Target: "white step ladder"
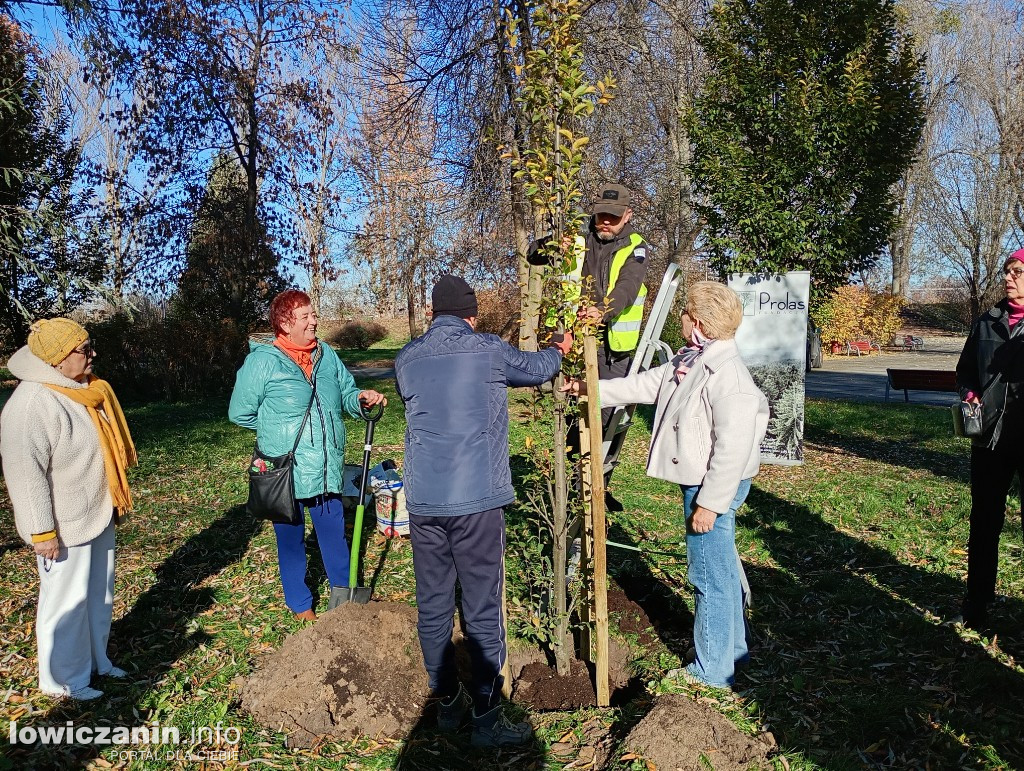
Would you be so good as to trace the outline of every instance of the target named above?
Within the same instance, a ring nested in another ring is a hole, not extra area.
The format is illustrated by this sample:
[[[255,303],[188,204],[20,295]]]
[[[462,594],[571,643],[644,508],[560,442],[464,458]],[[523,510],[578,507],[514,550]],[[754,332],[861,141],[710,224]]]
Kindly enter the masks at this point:
[[[667,363],[675,353],[668,345],[660,340],[664,325],[672,308],[683,275],[680,266],[675,263],[668,263],[660,287],[652,304],[650,313],[642,331],[635,354],[628,370],[629,375],[645,371],[651,367],[655,354],[659,354],[661,364]],[[617,463],[617,459],[632,421],[636,405],[626,405],[615,409],[604,432],[602,450],[604,474],[608,475]]]

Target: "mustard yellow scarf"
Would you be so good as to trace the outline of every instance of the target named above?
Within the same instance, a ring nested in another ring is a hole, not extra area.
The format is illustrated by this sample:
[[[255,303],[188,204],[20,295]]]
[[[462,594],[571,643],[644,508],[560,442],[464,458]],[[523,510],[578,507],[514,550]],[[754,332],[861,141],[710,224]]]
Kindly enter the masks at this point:
[[[86,407],[98,434],[111,496],[115,507],[122,513],[132,510],[133,504],[126,474],[127,469],[138,465],[137,454],[121,406],[108,382],[90,375],[87,388],[78,389],[46,384],[51,389],[62,394]],[[100,408],[105,415],[100,416]]]

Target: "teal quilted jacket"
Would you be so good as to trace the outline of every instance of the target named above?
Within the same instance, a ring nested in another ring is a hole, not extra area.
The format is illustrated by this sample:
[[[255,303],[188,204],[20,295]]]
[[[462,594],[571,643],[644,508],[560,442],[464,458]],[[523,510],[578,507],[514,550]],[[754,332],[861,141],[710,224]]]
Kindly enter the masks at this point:
[[[315,398],[296,450],[294,476],[296,498],[310,498],[326,493],[341,493],[346,432],[342,414],[343,409],[353,416],[359,416],[358,389],[353,378],[332,348],[321,341],[313,352],[312,377],[308,378],[296,363],[272,343],[272,336],[250,339],[250,352],[237,374],[228,412],[229,419],[242,427],[255,430],[258,448],[266,456],[283,456],[291,450],[311,396],[315,392]]]

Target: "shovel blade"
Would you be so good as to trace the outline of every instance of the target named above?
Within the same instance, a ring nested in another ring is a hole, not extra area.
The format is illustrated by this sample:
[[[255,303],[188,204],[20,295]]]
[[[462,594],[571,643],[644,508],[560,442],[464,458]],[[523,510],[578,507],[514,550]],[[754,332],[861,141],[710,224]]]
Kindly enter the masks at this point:
[[[350,601],[357,604],[366,604],[370,601],[371,593],[371,589],[368,587],[356,587],[352,589]]]
[[[371,589],[368,587],[344,587],[332,586],[328,606],[328,610],[332,610],[341,605],[350,602],[358,604],[367,604],[371,596]]]

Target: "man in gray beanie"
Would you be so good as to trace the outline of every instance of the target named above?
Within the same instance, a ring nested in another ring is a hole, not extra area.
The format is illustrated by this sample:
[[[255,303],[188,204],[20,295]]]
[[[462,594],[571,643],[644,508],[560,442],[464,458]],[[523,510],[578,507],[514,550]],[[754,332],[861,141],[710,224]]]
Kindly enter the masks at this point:
[[[503,612],[505,527],[503,507],[516,500],[509,465],[507,387],[536,386],[555,377],[573,341],[570,334],[543,352],[521,352],[493,334],[475,333],[478,307],[474,290],[458,276],[443,275],[432,290],[433,321],[425,334],[406,345],[395,358],[396,383],[406,408],[404,479],[413,553],[418,611],[418,633],[432,692],[438,703],[438,728],[443,731],[456,731],[472,706],[472,745],[487,747],[522,744],[533,735],[528,723],[511,723],[504,715],[500,702],[507,649]],[[456,578],[462,586],[462,615],[472,667],[472,682],[469,693],[458,679],[453,644]]]

